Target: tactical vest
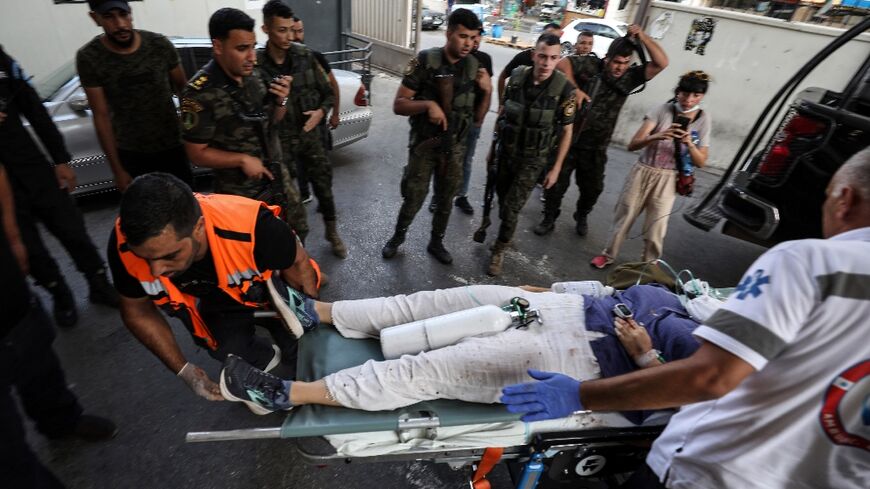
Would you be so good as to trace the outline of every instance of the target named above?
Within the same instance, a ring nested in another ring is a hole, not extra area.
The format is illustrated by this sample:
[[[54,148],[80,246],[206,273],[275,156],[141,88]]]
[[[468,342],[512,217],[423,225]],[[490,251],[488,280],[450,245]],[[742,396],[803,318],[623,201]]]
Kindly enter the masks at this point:
[[[205,220],[206,236],[218,279],[218,288],[243,305],[254,308],[266,306],[264,300],[267,296],[257,284],[270,280],[272,270],[258,271],[254,257],[256,220],[262,208],[267,209],[277,216],[280,208],[238,196],[215,194],[207,195],[195,194]],[[153,276],[147,261],[135,255],[127,246],[125,237],[121,231],[119,217],[115,224],[118,253],[127,272],[137,280],[157,307],[169,315],[180,319],[191,329],[194,336],[204,341],[207,346],[213,350],[217,349],[217,342],[197,310],[198,298],[182,292],[169,278]],[[258,290],[251,290],[255,285]]]
[[[480,64],[476,57],[469,55],[458,62],[463,68],[462,73],[455,78],[451,114],[446,114],[455,129],[456,141],[464,142],[473,120],[476,80],[477,74]],[[415,95],[414,100],[428,100],[439,101],[434,76],[447,68],[444,63],[443,48],[431,48],[422,52],[424,67],[430,74],[429,79],[420,88]],[[409,117],[412,128],[412,134],[416,136],[417,141],[436,136],[442,132],[440,128],[429,122],[427,112]]]
[[[505,95],[504,114],[499,138],[503,153],[510,158],[522,157],[529,158],[546,157],[552,150],[557,134],[556,120],[561,96],[568,79],[559,71],[554,71],[548,86],[535,100],[527,101],[524,85],[528,77],[532,76],[533,66],[522,66],[516,68],[511,74]]]
[[[584,56],[572,55],[568,57],[574,79],[578,88],[588,94],[589,93],[590,83],[594,77],[602,73],[604,66],[604,62],[594,54]]]
[[[290,75],[293,77],[290,96],[294,107],[301,113],[306,111],[319,109],[321,105],[321,94],[317,89],[316,77],[324,75],[318,69],[318,65],[309,49],[302,44],[292,43],[287,53],[292,61]]]

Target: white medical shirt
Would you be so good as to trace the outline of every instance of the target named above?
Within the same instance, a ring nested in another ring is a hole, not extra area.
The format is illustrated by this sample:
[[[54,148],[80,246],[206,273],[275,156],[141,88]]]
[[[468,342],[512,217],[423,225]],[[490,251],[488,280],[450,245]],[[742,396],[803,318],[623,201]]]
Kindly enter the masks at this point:
[[[668,488],[847,488],[870,489],[870,226],[837,235],[827,240],[804,240],[782,243],[758,258],[724,306],[693,333],[741,358],[757,369],[737,387],[720,399],[688,405],[675,415],[648,455],[647,462]]]

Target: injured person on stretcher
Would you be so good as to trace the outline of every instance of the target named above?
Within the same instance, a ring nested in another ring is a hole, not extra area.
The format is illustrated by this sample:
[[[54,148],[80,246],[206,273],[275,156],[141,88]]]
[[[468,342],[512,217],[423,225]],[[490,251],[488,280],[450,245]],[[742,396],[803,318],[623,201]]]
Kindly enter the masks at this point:
[[[320,404],[372,411],[389,410],[432,399],[453,399],[481,403],[497,403],[505,386],[528,380],[527,375],[544,376],[549,372],[561,372],[580,380],[620,375],[639,368],[650,367],[691,355],[700,345],[691,333],[699,324],[683,307],[678,296],[659,285],[638,285],[612,295],[597,296],[550,292],[540,288],[476,285],[387,297],[326,303],[308,298],[276,281],[284,301],[299,323],[287,326],[296,332],[307,331],[321,324],[331,324],[346,338],[377,338],[387,328],[490,304],[501,307],[518,297],[527,300],[529,309],[537,311],[539,321],[492,334],[464,338],[452,345],[384,361],[368,361],[361,365],[336,372],[313,382],[284,380],[255,368],[236,355],[228,358],[220,377],[221,392],[227,400],[245,402],[254,413],[263,414],[307,404]],[[632,422],[640,424],[650,412],[622,412]],[[633,316],[623,320],[615,315],[614,307],[622,302]]]

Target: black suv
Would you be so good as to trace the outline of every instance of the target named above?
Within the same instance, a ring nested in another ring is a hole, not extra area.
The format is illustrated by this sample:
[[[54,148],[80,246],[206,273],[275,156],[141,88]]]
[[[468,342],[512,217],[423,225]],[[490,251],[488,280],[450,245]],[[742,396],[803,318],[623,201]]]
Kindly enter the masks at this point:
[[[821,237],[821,209],[826,187],[834,172],[850,157],[870,144],[870,56],[861,61],[860,67],[841,93],[819,88],[807,88],[796,96],[770,138],[765,141],[765,136],[800,82],[822,61],[847,42],[870,28],[870,17],[839,37],[810,60],[777,94],[761,114],[722,179],[696,206],[685,213],[684,217],[693,225],[708,231],[724,218],[723,233],[766,246],[788,240]]]

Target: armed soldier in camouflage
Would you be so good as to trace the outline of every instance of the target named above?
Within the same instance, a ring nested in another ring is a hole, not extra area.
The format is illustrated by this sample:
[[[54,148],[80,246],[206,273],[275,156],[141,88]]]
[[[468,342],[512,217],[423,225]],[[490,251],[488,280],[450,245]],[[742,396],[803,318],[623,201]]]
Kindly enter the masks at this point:
[[[214,58],[192,77],[184,91],[181,105],[185,147],[191,161],[200,166],[214,168],[214,187],[216,192],[239,195],[281,206],[286,212],[285,218],[303,242],[308,230],[304,209],[300,204],[298,193],[285,166],[281,161],[281,151],[274,124],[284,118],[286,102],[289,94],[289,77],[275,78],[267,87],[254,72],[255,51],[254,20],[238,9],[223,8],[213,14],[209,22],[209,30],[213,45]]]
[[[474,56],[469,56],[476,38],[480,36],[481,23],[475,14],[466,9],[455,9],[448,19],[447,40],[443,47],[424,50],[411,60],[394,101],[394,113],[410,117],[411,126],[408,163],[404,169],[401,185],[402,203],[394,234],[382,249],[382,256],[388,259],[393,257],[404,240],[409,226],[426,198],[430,179],[434,179],[436,209],[433,216],[431,236],[427,251],[443,264],[452,264],[452,257],[442,244],[452,208],[452,200],[461,185],[464,144],[478,108],[474,106],[476,86],[490,94],[492,89],[490,77]],[[488,97],[483,97],[481,103],[487,102]]]
[[[541,172],[546,168],[554,145],[559,144],[552,167],[547,173],[543,182],[544,189],[552,187],[558,179],[562,165],[571,143],[572,130],[576,107],[574,87],[560,71],[554,70],[560,58],[560,39],[552,34],[544,34],[537,40],[533,55],[533,67],[523,66],[517,68],[511,73],[497,124],[499,147],[495,182],[499,205],[499,215],[501,222],[497,239],[493,245],[488,274],[494,276],[501,274],[505,249],[510,246],[520,212],[527,200]]]
[[[295,173],[296,162],[301,162],[318,200],[320,212],[323,216],[327,240],[331,244],[333,254],[341,258],[346,258],[347,250],[336,229],[337,214],[332,189],[332,168],[327,156],[319,128],[320,123],[333,108],[334,100],[332,89],[326,75],[309,49],[303,45],[291,42],[294,36],[291,28],[295,22],[292,10],[279,0],[270,0],[263,8],[263,30],[268,36],[267,47],[257,52],[258,70],[265,83],[279,76],[290,76],[291,86],[286,115],[276,128],[282,143],[285,163],[289,172]],[[308,182],[300,182],[300,187],[307,186]]]
[[[577,235],[584,236],[588,233],[587,217],[604,188],[604,171],[607,159],[606,151],[616,124],[620,109],[632,91],[653,78],[667,66],[668,60],[663,49],[637,26],[633,25],[628,28],[628,36],[636,38],[650,54],[650,62],[629,67],[634,47],[627,37],[614,40],[609,49],[603,63],[591,56],[578,58],[577,66],[564,71],[569,80],[574,81],[574,73],[578,73],[577,87],[584,92],[578,101],[587,100],[589,105],[577,130],[578,135],[571,147],[556,184],[545,192],[544,219],[533,229],[537,235],[546,235],[552,231],[560,211],[562,199],[570,184],[571,173],[576,169],[576,182],[580,192],[574,215]],[[587,76],[590,70],[595,76]]]

